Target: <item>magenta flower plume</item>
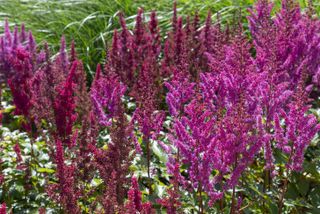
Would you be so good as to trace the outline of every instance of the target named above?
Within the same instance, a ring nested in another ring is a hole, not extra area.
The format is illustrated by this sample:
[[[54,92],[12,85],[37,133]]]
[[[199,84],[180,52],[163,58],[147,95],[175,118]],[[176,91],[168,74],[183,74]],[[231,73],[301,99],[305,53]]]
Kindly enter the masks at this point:
[[[139,189],[139,185],[136,177],[132,177],[131,180],[131,187],[128,192],[128,200],[125,205],[125,209],[126,209],[125,213],[132,214],[134,214],[138,212],[144,214],[154,213],[154,210],[152,209],[152,205],[148,202],[143,203],[142,201],[141,192]]]
[[[58,184],[53,184],[48,188],[48,192],[49,196],[62,206],[65,211],[71,213],[81,213],[79,208],[77,204],[78,194],[76,190],[75,183],[74,173],[75,169],[73,165],[67,166],[65,163],[64,150],[62,142],[58,140],[55,141],[56,146],[55,161],[57,166],[56,175],[58,180]]]
[[[20,35],[20,40],[21,42],[25,42],[27,38],[27,36],[24,23],[21,24]]]
[[[6,210],[6,204],[4,203],[2,203],[0,207],[0,214],[6,214],[7,213]]]
[[[142,209],[142,204],[141,191],[140,193],[138,182],[136,178],[134,177],[133,176],[131,180],[132,184],[132,185],[129,191],[128,192],[128,202],[126,206],[131,209],[133,209],[134,213],[137,211],[141,211]]]
[[[70,57],[70,61],[71,63],[75,61],[77,59],[77,55],[75,47],[75,43],[73,39],[71,45]]]
[[[18,163],[22,162],[21,150],[19,144],[15,144],[14,149],[15,152],[17,157],[17,161]]]
[[[55,119],[57,132],[58,136],[63,139],[63,143],[67,145],[70,143],[70,139],[73,125],[77,117],[75,110],[76,106],[75,104],[74,89],[74,78],[76,70],[78,66],[79,62],[75,61],[72,65],[68,76],[65,82],[62,83],[57,89],[57,96],[55,99],[53,108],[54,108]]]
[[[320,125],[315,116],[311,114],[308,115],[307,112],[310,107],[308,104],[308,95],[310,91],[304,89],[303,85],[299,83],[297,91],[294,95],[293,101],[288,104],[288,111],[283,110],[276,114],[274,120],[275,125],[275,129],[274,138],[276,142],[276,147],[280,149],[290,157],[287,163],[288,170],[296,171],[301,171],[304,158],[304,152],[307,147],[315,135],[320,129]]]
[[[179,117],[184,111],[184,107],[193,97],[195,93],[194,88],[195,84],[189,81],[189,79],[183,76],[185,75],[181,74],[178,74],[177,76],[170,81],[164,83],[169,92],[167,93],[166,98],[166,102],[169,108],[169,111],[171,115],[175,117]]]
[[[121,83],[119,81],[115,76],[107,76],[104,78],[100,78],[94,82],[94,86],[91,90],[91,97],[93,105],[93,109],[98,118],[100,124],[104,126],[112,126],[112,118],[119,114],[119,105],[121,105],[121,99],[126,91],[126,87]]]
[[[4,34],[6,45],[10,47],[12,44],[12,35],[10,29],[8,20],[6,18],[5,23],[4,30]]]
[[[60,64],[62,70],[62,72],[63,70],[66,75],[69,69],[69,61],[66,49],[66,43],[64,35],[63,37],[62,35],[60,45],[60,49],[58,59],[58,64]]]
[[[29,117],[30,110],[32,105],[31,101],[32,96],[30,83],[32,76],[32,67],[30,63],[30,54],[24,48],[18,48],[13,52],[15,55],[11,57],[10,61],[12,68],[16,72],[14,76],[8,80],[8,84],[11,90],[13,97],[13,101],[16,107],[16,113],[21,114],[27,117]]]

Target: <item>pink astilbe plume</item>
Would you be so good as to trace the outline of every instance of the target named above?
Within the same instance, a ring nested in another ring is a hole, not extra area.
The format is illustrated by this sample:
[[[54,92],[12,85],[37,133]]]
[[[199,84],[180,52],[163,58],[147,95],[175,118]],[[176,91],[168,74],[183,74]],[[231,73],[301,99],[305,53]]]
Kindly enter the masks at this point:
[[[55,115],[54,104],[61,88],[65,83],[68,74],[62,68],[61,61],[59,57],[53,60],[51,58],[49,48],[47,43],[45,43],[44,48],[44,62],[40,68],[35,72],[32,81],[32,87],[33,93],[38,95],[33,97],[33,113],[37,127],[41,127],[43,125],[42,121],[46,121],[49,127],[45,127],[52,132],[54,132],[56,120]],[[83,72],[82,71],[82,65],[79,61],[76,67],[75,76],[72,81],[74,82],[74,89],[73,96],[78,93],[78,87],[84,83],[78,84],[79,73]],[[77,106],[79,105],[77,102]],[[50,108],[47,107],[50,106]]]
[[[168,90],[168,92],[166,96],[166,102],[169,108],[169,111],[171,115],[175,117],[179,117],[184,111],[184,107],[191,99],[194,95],[195,93],[194,91],[195,83],[190,82],[189,78],[180,73],[178,73],[172,80],[164,83],[164,84]]]
[[[145,139],[149,139],[151,137],[155,138],[158,133],[159,133],[161,129],[164,116],[163,112],[158,109],[158,102],[157,97],[158,99],[159,88],[156,81],[156,74],[154,73],[155,67],[152,63],[152,59],[147,58],[142,65],[139,75],[139,81],[136,85],[136,87],[133,95],[136,100],[137,107],[134,113],[134,118],[138,123],[141,132],[144,136]]]
[[[142,200],[141,191],[140,191],[138,182],[136,177],[132,177],[131,180],[132,185],[128,192],[128,200],[125,204],[125,211],[122,213],[134,214],[138,212],[138,213],[145,214],[151,214],[156,212],[152,209],[152,205],[148,202],[143,203]]]
[[[257,54],[257,64],[261,70],[268,70],[269,76],[272,76],[274,83],[284,82],[288,82],[291,84],[289,88],[293,89],[298,82],[302,74],[304,69],[308,69],[308,76],[314,83],[318,84],[317,75],[319,71],[319,47],[320,41],[319,30],[319,21],[301,13],[300,8],[297,2],[292,0],[283,0],[281,11],[277,13],[275,18],[272,18],[270,14],[273,6],[268,0],[260,0],[256,5],[254,11],[250,11],[251,15],[248,17],[250,29],[252,33]]]
[[[12,68],[16,71],[13,77],[8,80],[8,84],[11,90],[13,97],[13,101],[16,107],[16,113],[21,114],[27,117],[29,117],[30,110],[32,105],[31,101],[32,96],[30,83],[32,76],[32,70],[30,62],[30,55],[27,51],[22,48],[19,48],[14,51],[14,57],[10,58],[10,62],[12,66]]]
[[[69,61],[66,49],[66,43],[65,38],[63,35],[61,38],[60,50],[57,60],[57,64],[59,64],[60,65],[62,70],[65,75],[67,75],[67,74],[69,70]],[[72,57],[74,57],[73,55]]]
[[[161,49],[161,41],[160,30],[158,25],[158,21],[156,16],[156,12],[154,11],[152,11],[150,17],[149,28],[151,44],[151,48],[155,56],[159,56]]]
[[[54,110],[56,126],[57,134],[62,140],[64,144],[69,145],[70,143],[70,139],[73,125],[77,117],[75,110],[76,107],[74,93],[74,78],[77,67],[79,62],[75,61],[72,66],[66,81],[57,88],[57,95],[55,99],[53,108]]]
[[[50,197],[58,203],[62,207],[65,212],[72,213],[81,213],[77,203],[78,195],[76,190],[74,173],[75,171],[75,166],[71,165],[67,166],[65,163],[65,156],[62,141],[56,140],[55,145],[56,143],[55,162],[57,166],[56,175],[58,182],[57,184],[50,185],[47,191]]]
[[[120,14],[119,17],[122,30],[120,34],[119,43],[120,43],[120,47],[119,51],[120,55],[120,62],[119,67],[116,67],[118,73],[121,81],[130,87],[133,85],[135,77],[134,72],[135,65],[134,62],[134,55],[131,49],[133,41],[133,37],[130,33],[126,26],[126,23],[123,14]]]
[[[180,199],[179,188],[179,181],[181,181],[180,169],[180,165],[176,160],[175,163],[169,163],[170,161],[167,164],[168,172],[173,174],[173,178],[171,178],[170,183],[172,184],[172,188],[167,189],[167,196],[163,198],[157,200],[157,203],[166,208],[167,213],[169,214],[173,214],[177,213],[182,204],[179,199]],[[173,161],[171,160],[171,162],[175,162]]]
[[[133,115],[133,120],[137,122],[139,130],[142,135],[143,141],[146,147],[148,176],[150,179],[150,163],[151,159],[150,142],[151,139],[156,140],[162,128],[163,123],[165,118],[164,112],[159,109],[158,101],[158,95],[160,94],[159,87],[156,81],[156,76],[154,72],[156,68],[152,62],[156,62],[151,58],[147,58],[142,65],[139,75],[139,80],[136,85],[133,96],[136,100],[136,109]]]
[[[100,124],[104,126],[112,126],[112,118],[117,115],[119,111],[119,107],[121,104],[121,98],[124,94],[127,88],[121,83],[119,81],[115,76],[107,76],[104,78],[98,78],[93,82],[94,86],[91,90],[91,97],[93,105],[93,109],[97,117]]]
[[[297,114],[307,111],[306,102],[297,107],[293,94],[300,93],[305,85],[298,82],[302,80],[309,82],[312,81],[317,84],[316,77],[316,73],[319,67],[319,38],[319,26],[316,21],[305,15],[300,13],[300,8],[295,1],[287,0],[283,0],[281,11],[277,13],[276,17],[272,18],[270,14],[273,6],[268,0],[260,0],[256,5],[254,11],[250,11],[251,15],[248,18],[256,52],[255,64],[263,79],[261,83],[261,105],[262,115],[265,119],[264,129],[266,133],[270,135],[275,125],[275,140],[280,142],[277,145],[283,152],[288,153],[290,147],[287,140],[280,140],[282,135],[280,130],[280,126],[279,112],[283,112],[282,117],[295,109]],[[272,148],[274,143],[270,140],[265,146],[266,169],[273,168]],[[300,92],[296,92],[298,84]],[[313,134],[309,140],[313,138]]]
[[[320,129],[320,125],[315,116],[311,114],[308,115],[307,112],[310,107],[308,104],[310,101],[308,98],[311,89],[310,85],[308,88],[304,89],[304,85],[302,80],[300,80],[300,84],[298,85],[296,93],[295,93],[292,101],[288,105],[288,110],[283,110],[276,114],[275,115],[274,124],[275,122],[275,132],[274,136],[276,143],[276,147],[280,149],[290,157],[287,164],[288,169],[294,171],[301,171],[304,158],[304,152],[307,147],[315,135]]]
[[[74,95],[75,99],[76,111],[78,115],[78,121],[82,121],[83,119],[87,117],[92,109],[92,105],[89,92],[88,93],[87,84],[87,79],[85,70],[82,62],[80,60],[78,64],[77,63],[77,68],[75,72],[74,79],[74,85],[75,83],[74,90]],[[74,62],[78,61],[77,60],[76,58],[73,62]]]
[[[244,38],[240,31],[231,44],[225,47],[225,58],[222,60],[216,60],[215,55],[207,54],[210,63],[209,68],[213,70],[208,73],[200,74],[199,92],[192,92],[191,88],[185,91],[184,87],[180,87],[176,89],[180,93],[185,94],[185,104],[181,103],[182,107],[171,107],[175,105],[167,96],[167,99],[170,109],[179,109],[174,111],[171,110],[172,116],[182,115],[174,120],[173,128],[174,132],[170,138],[174,146],[179,149],[181,161],[189,165],[188,172],[190,185],[199,192],[203,191],[208,193],[212,201],[222,198],[222,192],[237,185],[239,177],[244,170],[249,166],[256,154],[258,154],[263,145],[265,139],[259,134],[254,134],[257,127],[256,118],[260,112],[257,95],[260,78],[254,67],[254,61],[250,55],[250,45]],[[225,184],[223,189],[217,190],[216,187],[224,175],[230,175],[230,179]],[[218,175],[212,177],[211,172],[218,169]],[[217,67],[212,65],[219,63]],[[191,98],[191,102],[187,100]]]
[[[6,20],[5,29],[5,34],[0,40],[0,74],[1,82],[7,82],[12,94],[12,100],[16,107],[15,112],[17,114],[23,115],[25,119],[22,125],[28,131],[36,131],[33,129],[34,123],[38,119],[38,115],[34,113],[33,109],[36,104],[34,91],[33,87],[34,83],[34,75],[37,69],[41,67],[45,60],[45,52],[37,52],[37,46],[31,32],[30,31],[28,37],[22,24],[21,28],[21,33],[16,26],[13,33],[13,36],[10,30],[8,22]]]
[[[19,164],[22,160],[21,151],[19,144],[15,144],[14,149],[15,152],[17,157],[17,161]]]
[[[93,84],[94,86],[91,90],[91,97],[93,105],[93,111],[101,127],[107,129],[111,137],[111,141],[107,143],[108,149],[106,150],[102,148],[92,147],[95,161],[94,165],[98,169],[100,176],[104,182],[105,186],[104,196],[101,202],[105,213],[113,213],[121,211],[124,205],[124,201],[126,194],[126,188],[129,182],[127,177],[129,173],[129,169],[133,156],[130,154],[134,148],[131,137],[132,137],[133,128],[130,124],[124,112],[122,101],[126,88],[115,75],[110,74],[103,77],[97,78]]]
[[[4,203],[2,203],[0,207],[0,214],[6,214],[6,204]]]

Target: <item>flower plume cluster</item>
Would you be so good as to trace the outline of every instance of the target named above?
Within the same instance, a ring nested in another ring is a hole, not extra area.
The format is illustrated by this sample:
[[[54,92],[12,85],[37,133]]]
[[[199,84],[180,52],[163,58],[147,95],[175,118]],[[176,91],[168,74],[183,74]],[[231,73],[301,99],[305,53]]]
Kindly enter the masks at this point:
[[[162,38],[155,10],[148,14],[139,8],[134,28],[130,30],[125,21],[124,14],[119,14],[120,31],[115,30],[104,65],[97,65],[96,73],[90,88],[87,87],[86,74],[82,63],[77,57],[75,42],[67,51],[67,41],[62,37],[59,53],[52,57],[47,44],[37,45],[31,33],[27,34],[23,25],[11,32],[8,21],[5,22],[4,33],[0,40],[0,88],[9,88],[12,97],[10,101],[15,107],[15,114],[22,116],[23,122],[20,128],[26,131],[33,142],[40,137],[46,142],[50,159],[55,165],[55,175],[47,177],[46,192],[64,213],[80,213],[84,212],[101,213],[155,213],[156,208],[165,208],[168,213],[179,213],[183,208],[181,201],[187,196],[195,201],[198,213],[202,213],[219,203],[220,210],[231,192],[231,214],[242,205],[242,195],[236,192],[236,187],[240,185],[248,171],[254,171],[253,164],[260,164],[269,181],[278,176],[281,180],[285,169],[285,175],[303,170],[304,152],[320,129],[319,121],[310,111],[313,100],[319,96],[320,74],[320,21],[310,13],[304,14],[295,0],[282,0],[281,9],[273,16],[273,4],[266,0],[258,0],[248,16],[250,38],[246,34],[245,28],[240,23],[225,27],[219,22],[213,23],[210,11],[202,27],[198,13],[191,17],[178,17],[176,2],[174,4],[171,30]],[[18,163],[22,166],[26,160],[17,143],[14,147]],[[286,158],[282,165],[275,160],[278,152]],[[160,192],[155,186],[160,183],[166,184],[164,193]],[[0,170],[0,186],[7,180]],[[0,211],[6,213],[6,204],[1,202]],[[280,211],[284,199],[279,197]],[[38,167],[36,162],[29,167]],[[45,212],[45,208],[41,206],[41,212]],[[165,167],[157,168],[157,164]]]

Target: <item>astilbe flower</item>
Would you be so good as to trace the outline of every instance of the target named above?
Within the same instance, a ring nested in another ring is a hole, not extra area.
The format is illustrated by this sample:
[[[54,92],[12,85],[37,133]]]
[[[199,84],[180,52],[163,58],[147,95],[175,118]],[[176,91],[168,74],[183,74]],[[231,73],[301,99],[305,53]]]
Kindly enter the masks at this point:
[[[22,160],[21,151],[19,144],[15,144],[14,149],[15,152],[17,157],[17,161],[19,164]]]
[[[64,38],[61,43],[60,52],[57,58],[51,60],[50,52],[47,43],[45,43],[44,51],[45,55],[45,60],[42,66],[36,71],[32,80],[32,86],[33,93],[38,95],[33,97],[33,113],[37,127],[43,128],[43,121],[46,121],[48,126],[44,128],[47,128],[52,134],[55,130],[56,124],[55,114],[53,106],[58,95],[58,92],[67,79],[68,72],[65,72],[61,63],[63,61],[69,60],[65,50]],[[75,85],[74,94],[78,91],[78,76],[82,69],[82,65],[79,61],[75,74],[74,81]],[[76,59],[70,61],[73,63]],[[63,60],[60,58],[68,58]],[[71,67],[67,68],[70,70]],[[80,85],[84,83],[79,84]],[[76,105],[79,106],[79,104]]]
[[[8,80],[8,84],[11,91],[12,96],[15,107],[15,114],[22,115],[26,118],[25,122],[22,124],[27,131],[31,131],[33,123],[33,117],[31,114],[31,109],[33,105],[32,100],[33,94],[31,89],[32,69],[31,71],[30,57],[29,53],[22,49],[19,48],[15,50],[15,56],[9,59],[12,64],[12,69],[15,70],[15,74]]]
[[[151,44],[151,48],[155,56],[159,56],[161,49],[161,39],[160,30],[158,24],[157,16],[155,11],[152,11],[150,16],[150,20],[148,28],[149,28]]]
[[[189,176],[188,182],[189,181],[191,186],[199,191],[206,191],[209,185],[209,181],[208,179],[211,172],[210,166],[210,159],[206,158],[204,154],[208,151],[207,147],[210,142],[213,134],[212,132],[213,120],[211,119],[212,115],[209,111],[206,110],[202,104],[194,100],[185,108],[185,112],[181,119],[174,121],[173,127],[175,134],[175,138],[170,139],[174,146],[179,150],[179,154],[182,163],[190,165],[189,166],[187,171]]]
[[[32,104],[31,103],[31,97],[32,95],[30,89],[31,88],[30,84],[30,80],[32,76],[31,66],[29,60],[30,55],[27,51],[22,48],[15,49],[15,56],[10,59],[13,68],[16,72],[14,76],[8,80],[8,84],[11,90],[13,97],[13,101],[16,107],[16,113],[21,114],[27,117],[29,116],[30,109]]]
[[[21,44],[26,42],[26,33],[24,27],[24,25],[21,26],[21,31],[19,34],[17,26],[16,28],[15,26],[14,35],[11,33],[8,20],[5,20],[4,33],[4,37],[3,35],[0,39],[0,82],[3,83],[7,82],[7,80],[11,78],[15,73],[15,72],[10,61],[10,59],[16,55],[15,51],[18,47],[26,50],[26,46],[27,45]]]
[[[84,69],[83,63],[80,61],[77,66],[77,67],[74,78],[75,87],[74,88],[74,97],[76,97],[75,103],[78,116],[80,122],[81,121],[90,113],[92,106],[91,100],[88,91],[86,83],[87,83],[86,73]]]
[[[190,76],[186,75],[182,72],[174,72],[174,75],[171,80],[164,83],[164,84],[168,90],[166,97],[166,102],[168,106],[170,115],[173,117],[173,120],[179,120],[183,115],[185,111],[185,107],[192,99],[195,94],[195,83],[190,82]],[[176,213],[181,204],[179,202],[179,183],[183,184],[184,180],[180,173],[180,151],[174,151],[170,145],[165,145],[164,143],[160,143],[161,148],[168,154],[170,154],[169,160],[166,164],[168,172],[174,177],[170,181],[173,187],[167,190],[168,196],[157,201],[157,202],[167,209],[167,213]],[[169,138],[174,139],[174,130],[170,130]]]
[[[273,125],[277,126],[275,130],[279,130],[278,112],[287,112],[288,108],[292,107],[292,96],[295,92],[297,83],[303,78],[308,81],[316,76],[316,71],[319,66],[318,59],[319,55],[319,51],[318,47],[319,41],[317,22],[302,14],[298,5],[293,1],[282,0],[282,8],[275,18],[271,18],[272,4],[265,0],[260,0],[257,4],[248,19],[250,24],[250,29],[253,36],[253,40],[256,51],[256,56],[255,63],[259,73],[260,71],[263,80],[261,84],[261,105],[262,115],[265,119],[264,129],[267,134],[272,134]],[[272,152],[273,142],[269,141],[265,149],[266,169],[273,169],[273,158]],[[282,150],[286,150],[290,147],[283,146]],[[276,124],[272,124],[274,119]]]
[[[30,70],[35,71],[43,61],[41,59],[40,54],[36,50],[37,46],[34,40],[32,33],[30,31],[28,38],[27,38],[24,26],[22,23],[21,28],[21,33],[16,25],[15,29],[14,27],[14,31],[15,32],[11,33],[8,20],[6,20],[5,23],[4,36],[0,40],[0,57],[1,83],[5,82],[12,77],[19,74],[15,67],[19,57],[18,54],[22,52],[28,53],[28,55]]]
[[[158,102],[159,102],[158,98],[159,88],[156,81],[157,76],[153,73],[155,68],[153,63],[157,63],[150,58],[146,58],[143,64],[139,74],[139,82],[137,82],[135,90],[132,94],[135,99],[136,99],[136,103],[137,107],[134,113],[134,119],[138,122],[141,132],[144,136],[145,139],[149,139],[151,137],[155,138],[161,129],[162,125],[163,118],[163,114],[158,107]]]
[[[58,182],[57,184],[50,185],[47,189],[49,196],[58,203],[62,207],[65,212],[72,213],[80,213],[80,208],[78,207],[77,200],[79,196],[75,184],[75,173],[74,175],[75,169],[75,165],[65,165],[65,157],[63,145],[61,140],[57,139],[55,142],[56,145],[55,162],[57,166],[56,175]]]
[[[186,30],[186,35],[187,47],[190,47],[187,49],[187,53],[189,61],[189,71],[192,77],[195,81],[196,83],[199,79],[199,74],[202,70],[202,56],[203,50],[204,50],[202,46],[200,34],[201,34],[200,26],[200,22],[198,13],[196,13],[193,18],[193,22],[191,22],[189,17],[188,16],[187,23],[187,24],[185,28]]]
[[[5,181],[5,177],[3,173],[3,168],[2,163],[3,165],[3,161],[0,157],[0,186],[2,186],[3,185]],[[0,152],[3,152],[3,150],[0,146]]]
[[[66,81],[57,88],[57,95],[55,99],[53,109],[54,109],[57,134],[62,140],[63,138],[63,143],[70,146],[70,136],[72,132],[72,128],[75,121],[77,117],[75,110],[76,107],[74,93],[74,78],[77,67],[79,62],[75,61],[72,66]]]
[[[139,82],[137,83],[137,87],[135,91],[136,104],[137,106],[135,111],[133,115],[133,120],[137,122],[139,130],[142,134],[143,141],[146,145],[147,160],[148,176],[150,179],[150,163],[151,159],[150,142],[151,139],[156,140],[162,128],[162,125],[164,121],[164,112],[159,109],[157,103],[158,88],[155,81],[155,77],[152,72],[154,68],[148,59],[146,59],[143,65],[139,75]]]
[[[88,200],[92,195],[92,189],[88,192],[87,184],[92,182],[92,179],[96,176],[97,168],[95,167],[95,163],[93,153],[93,151],[96,147],[96,143],[98,136],[99,132],[98,125],[92,112],[90,112],[85,116],[81,120],[82,125],[79,131],[77,130],[74,135],[72,141],[73,147],[72,151],[74,155],[70,158],[75,167],[74,175],[75,183],[78,188],[79,196],[79,200],[84,204],[88,204]]]
[[[199,38],[200,42],[200,51],[199,55],[200,55],[199,59],[200,63],[200,69],[203,71],[210,71],[210,68],[208,68],[208,63],[207,59],[208,53],[215,56],[215,59],[219,60],[223,60],[223,59],[225,55],[225,50],[224,46],[230,43],[230,36],[227,30],[223,31],[219,22],[220,20],[218,19],[217,23],[212,23],[212,15],[210,11],[209,10],[206,20],[205,24],[203,28],[200,32]],[[215,65],[217,66],[220,64],[218,63]],[[216,15],[219,17],[219,14]],[[220,70],[219,68],[216,69]]]
[[[107,143],[108,148],[107,150],[99,149],[94,149],[94,155],[97,169],[106,186],[102,203],[105,213],[113,213],[120,210],[123,205],[126,194],[126,188],[128,184],[128,180],[127,176],[129,172],[129,166],[131,165],[132,157],[131,153],[134,147],[129,138],[131,131],[126,122],[124,116],[119,117],[121,118],[117,118],[118,121],[114,123],[112,127],[110,127],[111,137],[111,142]]]
[[[69,63],[68,55],[66,49],[66,43],[64,35],[63,37],[62,35],[60,45],[60,49],[59,54],[57,59],[57,63],[60,67],[65,75],[65,77],[68,73],[69,69]]]
[[[78,194],[78,200],[85,205],[89,205],[88,200],[94,192],[94,190],[88,188],[87,184],[92,182],[92,180],[95,176],[96,170],[93,154],[93,150],[96,146],[96,140],[98,137],[99,132],[98,128],[98,124],[95,120],[92,109],[92,105],[89,93],[87,92],[86,83],[86,77],[84,71],[82,62],[77,61],[74,49],[69,61],[75,62],[79,62],[74,76],[75,87],[74,88],[75,106],[76,106],[75,110],[78,116],[73,127],[77,127],[70,138],[70,144],[71,150],[69,151],[70,155],[67,157],[71,163],[74,167],[74,184],[77,188],[76,190]],[[81,123],[81,127],[79,129],[76,125]],[[94,210],[94,205],[90,209]],[[71,59],[75,59],[72,61]]]
[[[304,88],[304,83],[303,79],[301,79],[293,98],[292,102],[288,103],[288,109],[283,110],[276,114],[274,119],[275,129],[274,138],[276,142],[276,147],[280,149],[289,156],[287,164],[287,168],[292,171],[298,171],[302,170],[302,166],[304,158],[304,152],[307,147],[315,135],[320,129],[320,125],[315,116],[311,114],[307,114],[307,112],[311,106],[307,104],[311,101],[308,97],[311,87]]]
[[[97,117],[100,124],[104,126],[111,126],[113,117],[117,115],[119,111],[119,107],[121,103],[121,98],[124,94],[126,90],[125,86],[119,82],[118,78],[112,75],[104,77],[98,79],[98,77],[94,83],[93,82],[94,86],[91,90],[91,97],[93,105],[93,109]]]
[[[169,108],[169,111],[171,115],[175,117],[179,117],[184,111],[184,107],[191,99],[194,95],[194,91],[195,83],[192,83],[189,79],[187,75],[187,77],[180,73],[178,73],[172,78],[173,79],[164,83],[164,84],[168,90],[168,92],[166,95],[166,102]]]
[[[0,214],[6,214],[6,204],[4,203],[2,203],[0,207]]]
[[[132,177],[131,180],[132,185],[128,192],[128,200],[125,204],[125,209],[123,212],[123,213],[134,214],[138,212],[138,213],[147,214],[155,213],[150,203],[148,202],[143,203],[142,201],[141,192],[139,189],[139,186],[138,181],[136,177]]]
[[[312,81],[317,84],[317,74],[319,70],[319,45],[320,41],[319,36],[319,21],[301,13],[300,8],[297,2],[293,0],[283,0],[281,11],[277,13],[276,18],[271,18],[270,14],[273,6],[268,0],[261,0],[256,4],[255,9],[248,18],[250,25],[250,30],[253,37],[257,55],[257,64],[261,70],[269,70],[270,76],[274,76],[274,82],[288,82],[291,84],[288,88],[293,89],[298,82],[302,74],[304,69],[307,69],[309,78],[314,80]]]
[[[164,57],[162,61],[162,69],[165,71],[162,73],[171,75],[174,70],[178,70],[187,74],[189,73],[189,65],[187,49],[186,44],[187,46],[187,38],[185,30],[183,27],[183,21],[182,17],[179,17],[176,24],[175,25],[173,32],[169,32],[167,40],[165,42],[164,53]]]
[[[13,102],[16,108],[14,113],[23,115],[25,119],[22,125],[29,132],[35,134],[34,123],[37,119],[37,115],[34,113],[33,108],[35,105],[35,96],[33,88],[34,78],[35,71],[40,68],[44,61],[44,52],[37,52],[37,46],[31,32],[29,32],[28,39],[25,30],[24,25],[21,26],[21,33],[16,26],[12,35],[10,31],[8,21],[6,21],[5,28],[5,33],[3,37],[1,37],[0,47],[0,72],[3,79],[0,81],[7,81],[12,95]]]
[[[119,37],[117,30],[114,31],[112,46],[109,52],[109,56],[107,59],[106,67],[105,68],[108,73],[112,73],[117,74],[118,78],[129,87],[132,87],[135,79],[134,68],[135,68],[134,59],[134,55],[131,48],[133,43],[133,38],[126,26],[125,20],[122,13],[119,17],[122,30]]]
[[[150,178],[150,161],[151,157],[150,148],[150,139],[156,140],[160,131],[161,131],[164,118],[164,113],[160,108],[161,96],[163,92],[161,88],[161,83],[159,57],[160,52],[159,29],[158,31],[157,20],[153,14],[149,24],[149,30],[142,21],[142,10],[139,10],[136,21],[136,25],[133,37],[133,43],[130,50],[134,56],[134,64],[136,72],[136,78],[131,88],[128,84],[128,95],[134,98],[136,104],[136,108],[133,114],[133,122],[136,122],[138,129],[142,135],[144,144],[146,145],[146,150],[148,162],[148,174]]]
[[[287,70],[291,78],[292,84],[297,84],[302,74],[304,69],[308,69],[308,75],[312,78],[319,69],[319,63],[313,63],[319,61],[319,54],[320,50],[319,46],[320,42],[319,30],[319,25],[317,20],[313,20],[306,15],[301,14],[299,4],[293,0],[283,0],[281,11],[277,15],[274,21],[278,34],[276,38],[278,43],[278,51],[280,60],[283,62],[283,69]]]
[[[180,166],[178,161],[176,160],[170,160],[167,164],[168,172],[172,174],[172,178],[170,180],[170,184],[172,184],[172,188],[168,188],[167,191],[167,196],[163,198],[157,200],[157,203],[166,208],[166,212],[169,214],[174,214],[178,212],[179,208],[181,208],[180,196],[179,189],[179,185],[180,183],[183,179],[180,173]]]
[[[110,74],[99,78],[93,83],[94,86],[91,90],[91,97],[93,104],[93,109],[96,117],[103,128],[107,128],[111,136],[111,140],[107,145],[107,151],[102,148],[92,147],[95,160],[95,166],[98,169],[100,176],[103,180],[106,188],[104,192],[104,196],[102,201],[103,211],[106,213],[112,213],[121,211],[124,205],[124,201],[126,194],[126,188],[129,182],[127,177],[129,173],[129,167],[133,158],[130,154],[134,148],[131,137],[133,129],[127,119],[123,109],[123,105],[121,100],[125,92],[126,87],[123,85],[115,75]]]
[[[183,114],[178,118],[176,111],[171,111],[176,117],[173,124],[174,134],[170,138],[174,146],[179,149],[182,163],[187,163],[189,166],[187,171],[189,176],[189,181],[191,186],[201,192],[204,191],[208,193],[212,201],[222,198],[222,192],[237,185],[239,177],[244,170],[249,166],[256,154],[258,154],[266,139],[256,130],[259,124],[256,119],[260,112],[259,104],[257,94],[259,87],[260,77],[256,71],[254,65],[254,61],[250,55],[250,46],[243,36],[240,28],[239,34],[235,37],[230,45],[224,47],[226,54],[224,60],[217,60],[214,55],[207,53],[207,57],[209,61],[209,73],[200,74],[199,90],[194,92],[195,96],[190,93],[192,99],[177,111]],[[223,189],[216,190],[216,185],[221,182],[225,175],[230,175],[230,179],[225,183]],[[212,177],[212,171],[217,170],[219,173]],[[169,107],[174,105],[172,101],[168,103]],[[182,93],[184,88],[182,86],[179,93]]]

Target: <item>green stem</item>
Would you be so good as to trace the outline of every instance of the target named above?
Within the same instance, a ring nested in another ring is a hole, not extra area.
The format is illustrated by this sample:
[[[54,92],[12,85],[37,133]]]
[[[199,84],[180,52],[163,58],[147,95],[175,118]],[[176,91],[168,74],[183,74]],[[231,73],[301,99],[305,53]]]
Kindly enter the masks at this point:
[[[202,196],[202,185],[200,181],[198,189],[199,195],[199,213],[202,214],[204,213],[204,210]]]

